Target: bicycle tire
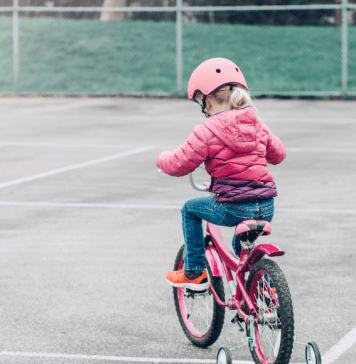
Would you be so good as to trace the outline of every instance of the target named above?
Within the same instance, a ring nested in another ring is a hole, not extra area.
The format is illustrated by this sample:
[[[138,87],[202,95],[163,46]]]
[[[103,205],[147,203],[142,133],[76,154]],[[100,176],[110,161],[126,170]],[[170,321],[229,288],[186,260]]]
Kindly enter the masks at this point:
[[[256,309],[259,315],[257,330],[255,330],[255,348],[250,341],[250,349],[253,359],[256,364],[289,364],[293,348],[294,338],[294,318],[292,302],[289,288],[285,276],[279,266],[274,261],[267,259],[263,259],[256,263],[252,268],[249,275],[246,286],[246,290]],[[250,336],[250,326],[246,325],[247,336]],[[266,336],[266,342],[263,341]]]
[[[221,347],[223,348],[220,348],[217,355],[217,359],[216,364],[232,364],[232,360],[231,353],[229,348]]]
[[[306,363],[309,364],[322,364],[322,360],[320,351],[318,345],[314,342],[308,342],[308,343],[305,349],[305,353]],[[308,351],[311,349],[312,350],[310,354],[311,354],[311,360],[308,360],[309,355]]]
[[[225,313],[225,307],[218,305],[209,289],[202,292],[196,292],[181,288],[173,287],[173,293],[175,306],[178,318],[184,333],[191,342],[196,346],[205,348],[216,342],[221,332],[224,323]],[[194,313],[194,308],[190,309],[187,304],[191,302],[193,306],[198,305],[198,298],[201,303],[206,305],[207,315],[210,308],[211,314],[207,319],[205,327],[203,328],[198,324],[199,320],[199,311],[196,319]],[[215,291],[221,300],[225,301],[223,282],[221,277],[213,277],[208,262],[206,261],[207,272],[209,276],[209,279]],[[174,265],[174,271],[183,269],[183,251],[185,246],[184,243],[177,253]]]

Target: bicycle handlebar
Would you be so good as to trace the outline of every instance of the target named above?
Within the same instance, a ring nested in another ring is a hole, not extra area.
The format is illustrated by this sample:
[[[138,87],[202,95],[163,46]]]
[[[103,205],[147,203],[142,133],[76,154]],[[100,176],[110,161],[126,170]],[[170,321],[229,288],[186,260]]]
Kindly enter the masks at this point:
[[[200,185],[196,184],[196,183],[193,178],[193,173],[191,173],[187,176],[189,177],[189,181],[191,185],[195,190],[202,191],[207,191],[207,187],[204,185]]]
[[[197,185],[193,178],[193,173],[189,173],[188,177],[191,185],[195,190],[202,191],[207,191],[207,186],[203,185]],[[158,173],[162,173],[162,170],[160,169],[158,169]]]

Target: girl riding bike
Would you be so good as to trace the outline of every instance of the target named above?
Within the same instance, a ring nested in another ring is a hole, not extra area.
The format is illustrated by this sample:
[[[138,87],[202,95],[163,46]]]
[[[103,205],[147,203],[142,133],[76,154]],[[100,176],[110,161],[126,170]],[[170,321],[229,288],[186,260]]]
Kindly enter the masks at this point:
[[[175,287],[185,287],[195,291],[206,290],[209,286],[206,270],[202,220],[218,225],[227,226],[234,226],[245,220],[254,219],[272,220],[274,212],[274,197],[278,196],[272,173],[267,169],[267,164],[279,164],[286,158],[286,152],[282,141],[272,133],[265,123],[260,119],[250,97],[247,84],[241,71],[235,63],[225,58],[213,58],[207,60],[198,66],[191,75],[188,85],[188,97],[199,104],[208,120],[204,123],[195,127],[185,143],[173,151],[165,151],[159,154],[156,164],[162,171],[172,176],[183,176],[189,174],[204,162],[207,171],[211,177],[209,189],[215,196],[199,197],[187,201],[182,208],[182,220],[185,248],[183,253],[184,265],[182,270],[168,272],[166,276],[168,283]],[[235,236],[233,242],[234,253],[239,257],[241,250],[240,242]]]

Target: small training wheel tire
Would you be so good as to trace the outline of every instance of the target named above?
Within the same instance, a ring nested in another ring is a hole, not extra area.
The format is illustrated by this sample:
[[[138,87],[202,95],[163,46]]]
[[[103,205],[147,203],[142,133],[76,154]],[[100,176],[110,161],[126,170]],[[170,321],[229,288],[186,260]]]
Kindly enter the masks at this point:
[[[307,364],[322,364],[322,361],[320,351],[316,343],[314,342],[309,342],[306,347],[305,351],[306,361]]]
[[[223,347],[219,349],[217,356],[217,364],[232,364],[232,362],[231,353],[229,349]]]

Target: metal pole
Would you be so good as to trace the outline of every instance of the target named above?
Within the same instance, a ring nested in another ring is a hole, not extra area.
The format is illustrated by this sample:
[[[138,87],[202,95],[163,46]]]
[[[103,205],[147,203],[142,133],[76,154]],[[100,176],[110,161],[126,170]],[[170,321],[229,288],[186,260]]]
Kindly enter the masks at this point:
[[[182,0],[177,0],[176,7],[176,62],[177,84],[177,91],[178,95],[182,95],[183,75],[183,42],[182,19]]]
[[[19,65],[19,20],[18,13],[19,7],[18,0],[13,0],[13,9],[14,7],[13,14],[13,58],[14,80],[14,92],[16,92],[17,88],[18,73]]]
[[[348,0],[342,0],[342,48],[341,61],[342,71],[341,75],[342,87],[342,95],[346,95],[347,91],[348,77],[348,23],[347,14],[348,4]]]

